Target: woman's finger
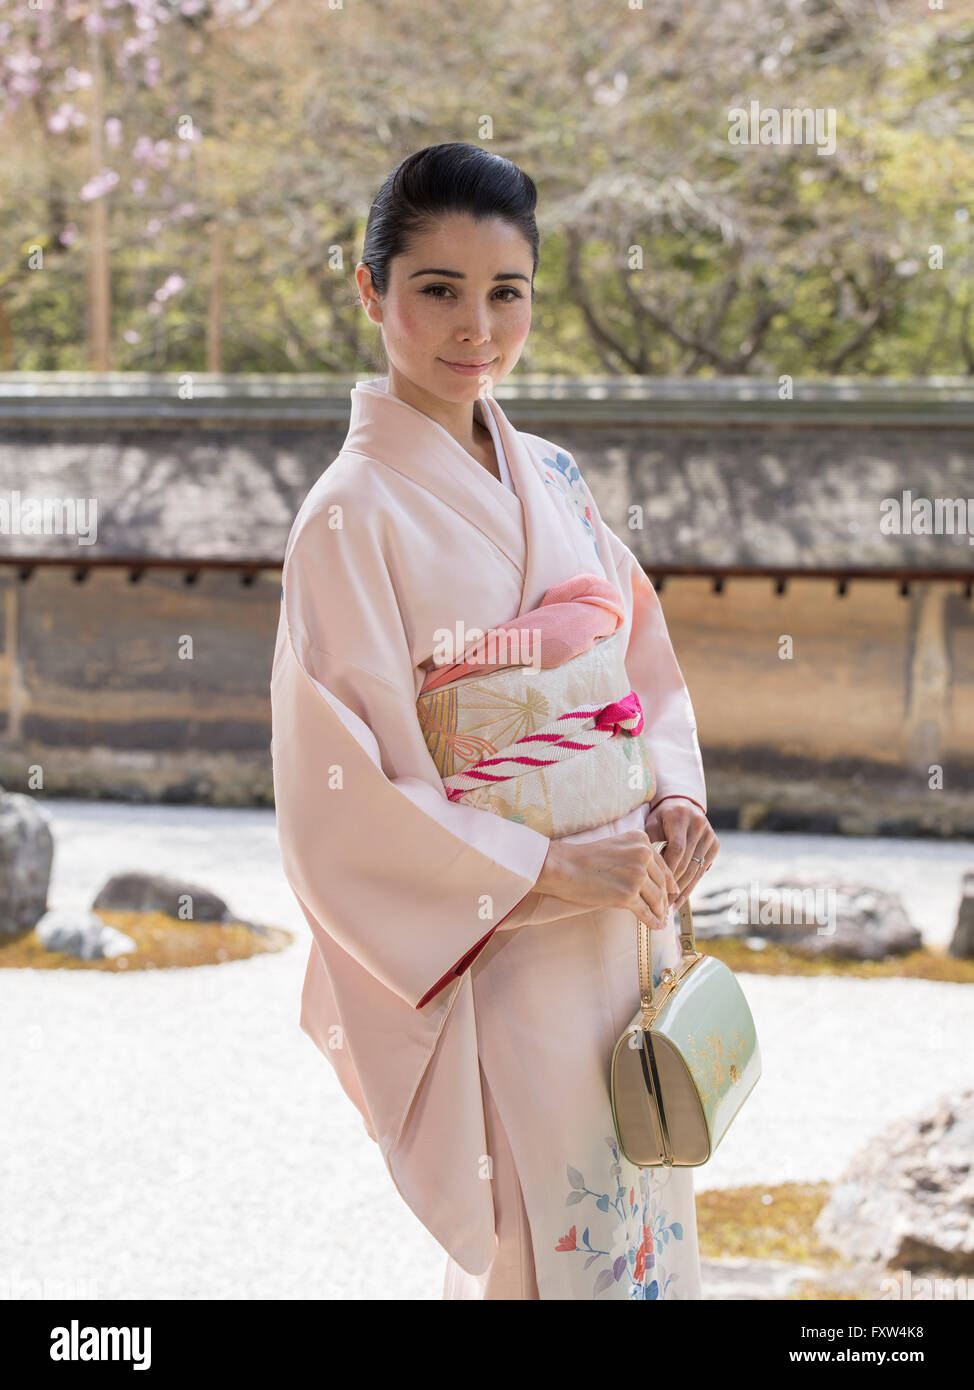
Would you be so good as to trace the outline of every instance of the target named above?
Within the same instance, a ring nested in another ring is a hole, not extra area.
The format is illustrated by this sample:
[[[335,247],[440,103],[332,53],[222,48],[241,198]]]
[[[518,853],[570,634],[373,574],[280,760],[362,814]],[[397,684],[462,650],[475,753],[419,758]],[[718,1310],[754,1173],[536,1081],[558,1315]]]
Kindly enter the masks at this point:
[[[669,918],[670,906],[668,895],[652,880],[647,876],[640,890],[640,897],[646,909],[654,919],[647,924],[654,930],[660,930],[666,926]]]
[[[719,842],[708,824],[709,835],[702,836],[695,847],[688,870],[682,877],[680,893],[674,905],[677,909],[687,898],[693,887],[713,861]]]
[[[658,884],[662,892],[668,896],[678,891],[678,880],[671,867],[666,861],[665,851],[661,853],[652,845],[652,855],[647,867],[647,873],[654,882]]]
[[[645,880],[638,896],[638,905],[632,909],[640,920],[645,922],[651,930],[660,930],[666,925],[666,913],[662,903],[662,895],[651,893],[647,886],[649,881]],[[657,911],[658,906],[662,912]]]
[[[694,848],[698,840],[709,828],[706,818],[699,809],[686,803],[678,803],[662,809],[663,838],[667,840],[664,857],[678,884],[690,866],[692,855],[700,852]]]

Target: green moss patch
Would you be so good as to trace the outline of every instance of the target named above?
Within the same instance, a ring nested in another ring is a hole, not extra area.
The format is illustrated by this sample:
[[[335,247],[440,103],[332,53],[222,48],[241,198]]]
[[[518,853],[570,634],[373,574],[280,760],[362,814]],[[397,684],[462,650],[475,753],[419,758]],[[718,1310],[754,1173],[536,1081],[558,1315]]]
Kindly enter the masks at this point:
[[[877,1300],[882,1282],[891,1278],[902,1279],[904,1270],[884,1268],[866,1262],[855,1265],[816,1238],[813,1225],[831,1193],[829,1183],[788,1183],[776,1185],[767,1184],[696,1192],[695,1199],[700,1256],[711,1261],[730,1259],[779,1262],[783,1265],[802,1266],[815,1273],[794,1281],[785,1297],[790,1300]],[[924,1277],[951,1277],[948,1271],[924,1271]]]
[[[136,943],[136,950],[127,955],[91,960],[83,960],[65,953],[48,951],[41,943],[33,929],[14,940],[0,946],[0,968],[99,970],[119,973],[137,970],[219,964],[282,949],[292,942],[293,934],[281,928],[265,927],[266,936],[241,923],[222,923],[185,921],[160,912],[108,911],[99,909],[97,914],[104,922],[131,937]]]
[[[740,1257],[755,1259],[774,1259],[825,1266],[840,1262],[836,1252],[818,1243],[813,1232],[813,1225],[829,1196],[830,1188],[828,1183],[808,1184],[788,1183],[774,1186],[764,1185],[702,1191],[695,1194],[700,1254],[707,1258]]]
[[[911,952],[878,961],[863,961],[825,956],[810,958],[791,946],[769,942],[763,949],[752,950],[737,938],[724,937],[698,942],[698,949],[721,960],[733,970],[761,974],[810,976],[833,975],[861,978],[918,978],[945,982],[974,983],[974,961],[953,957],[944,950],[927,946]]]

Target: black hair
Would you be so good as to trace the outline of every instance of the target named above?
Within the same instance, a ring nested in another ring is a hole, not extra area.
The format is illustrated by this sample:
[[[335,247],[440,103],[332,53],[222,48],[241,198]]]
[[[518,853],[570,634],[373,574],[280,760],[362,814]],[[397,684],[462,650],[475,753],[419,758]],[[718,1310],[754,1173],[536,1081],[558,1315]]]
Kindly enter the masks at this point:
[[[532,179],[509,159],[465,142],[447,142],[426,147],[405,158],[386,178],[376,196],[368,215],[361,261],[369,267],[374,288],[381,298],[388,290],[390,261],[397,256],[408,252],[416,237],[422,234],[441,216],[465,212],[478,219],[501,217],[520,230],[530,246],[533,258],[532,281],[539,264],[539,235],[534,214],[538,191]]]

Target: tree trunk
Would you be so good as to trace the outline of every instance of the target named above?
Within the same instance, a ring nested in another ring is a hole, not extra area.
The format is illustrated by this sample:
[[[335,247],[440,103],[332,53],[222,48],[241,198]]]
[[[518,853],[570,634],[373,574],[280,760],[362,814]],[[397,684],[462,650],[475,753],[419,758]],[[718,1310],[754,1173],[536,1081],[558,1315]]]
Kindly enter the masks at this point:
[[[107,192],[92,199],[89,226],[89,357],[94,371],[110,370],[110,287],[108,253],[108,223]],[[91,14],[96,20],[88,35],[89,58],[92,78],[91,143],[92,175],[96,176],[104,172],[104,69],[103,36],[100,29],[101,0],[92,0]]]

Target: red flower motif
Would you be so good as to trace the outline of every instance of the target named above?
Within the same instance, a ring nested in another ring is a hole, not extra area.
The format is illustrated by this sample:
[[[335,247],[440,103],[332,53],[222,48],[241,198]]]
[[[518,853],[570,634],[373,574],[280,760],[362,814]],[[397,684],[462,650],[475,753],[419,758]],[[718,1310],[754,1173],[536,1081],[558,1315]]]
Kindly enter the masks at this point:
[[[654,1246],[652,1233],[650,1225],[644,1225],[642,1241],[637,1252],[636,1261],[633,1273],[634,1280],[639,1284],[643,1281],[647,1266],[647,1258],[653,1254]]]
[[[562,1236],[555,1247],[556,1251],[574,1251],[577,1247],[577,1229],[574,1224],[567,1235]]]
[[[630,1188],[629,1201],[631,1207],[634,1206],[634,1188]]]

